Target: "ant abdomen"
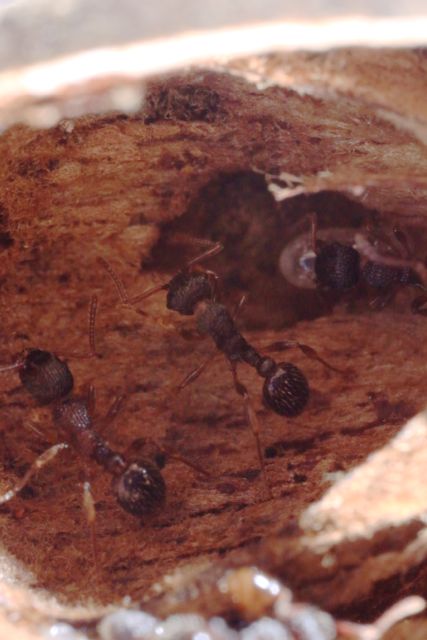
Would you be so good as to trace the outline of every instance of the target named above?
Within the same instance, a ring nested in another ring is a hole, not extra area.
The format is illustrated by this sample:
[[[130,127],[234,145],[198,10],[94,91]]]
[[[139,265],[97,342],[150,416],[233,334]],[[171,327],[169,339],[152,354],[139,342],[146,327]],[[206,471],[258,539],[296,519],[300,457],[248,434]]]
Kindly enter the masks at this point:
[[[37,349],[29,349],[22,364],[19,369],[19,376],[22,383],[25,388],[37,401],[41,405],[48,404],[69,394],[72,390],[74,382],[72,374],[67,364],[52,353],[50,352]]]
[[[324,245],[319,251],[315,260],[315,271],[317,282],[321,287],[337,290],[343,290],[353,288],[357,283],[359,278],[360,262],[360,255],[353,247],[336,242]]]
[[[263,399],[266,406],[278,414],[290,417],[296,416],[302,412],[308,402],[309,396],[309,386],[306,378],[299,368],[290,363],[284,362],[277,364],[277,368],[265,380],[263,388]]]
[[[363,280],[370,286],[374,288],[387,288],[395,284],[407,285],[410,284],[419,284],[420,280],[416,273],[409,267],[400,267],[387,265],[372,261],[368,261],[363,268],[362,273]]]
[[[121,507],[129,513],[135,516],[144,516],[150,514],[159,508],[164,504],[166,496],[166,487],[165,482],[159,469],[155,464],[147,460],[137,462],[131,462],[121,474],[113,479],[112,485],[112,489]]]

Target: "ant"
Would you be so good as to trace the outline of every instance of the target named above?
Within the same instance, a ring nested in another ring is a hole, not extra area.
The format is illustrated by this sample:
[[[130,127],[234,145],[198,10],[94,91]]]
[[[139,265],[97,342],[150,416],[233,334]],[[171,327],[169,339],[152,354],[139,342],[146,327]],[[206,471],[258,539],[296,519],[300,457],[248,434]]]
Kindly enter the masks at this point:
[[[218,303],[218,276],[215,272],[201,268],[198,264],[208,258],[213,257],[222,251],[223,247],[221,243],[216,243],[199,256],[189,261],[168,282],[159,284],[145,290],[140,294],[130,297],[127,292],[122,281],[108,262],[101,258],[99,260],[114,282],[122,303],[134,306],[160,290],[167,290],[166,308],[186,316],[194,315],[199,333],[211,336],[218,350],[225,356],[231,370],[235,390],[243,398],[246,416],[255,438],[260,467],[265,479],[264,461],[260,441],[258,420],[250,401],[249,393],[246,387],[237,377],[237,364],[245,363],[254,369],[259,376],[264,379],[262,394],[264,404],[278,415],[292,417],[299,415],[306,407],[310,394],[308,381],[302,371],[291,362],[277,362],[270,357],[262,355],[245,339],[236,327],[235,319],[224,304]],[[308,357],[316,360],[334,371],[339,371],[324,361],[312,347],[295,341],[284,341],[280,343],[282,349],[297,347]],[[206,362],[190,373],[179,386],[180,390],[198,377],[212,359],[210,357]]]
[[[317,214],[311,214],[311,247],[315,257],[313,266],[316,282],[320,288],[342,292],[354,288],[361,280],[370,287],[390,294],[384,299],[383,307],[392,295],[394,287],[411,285],[426,290],[427,280],[427,270],[421,261],[409,259],[409,249],[404,234],[396,228],[393,229],[394,243],[400,253],[404,253],[405,257],[395,257],[388,255],[382,255],[370,241],[361,233],[356,233],[353,246],[335,241],[330,243],[318,241],[317,236]],[[423,294],[413,300],[411,306],[413,312],[427,315],[427,310],[421,309],[427,301],[427,295]]]
[[[95,409],[95,390],[91,384],[84,396],[71,395],[74,385],[74,379],[68,364],[54,353],[37,349],[27,349],[19,355],[14,364],[0,367],[0,373],[18,370],[22,385],[40,405],[51,405],[53,422],[57,429],[61,441],[44,451],[33,463],[18,483],[0,496],[0,505],[14,498],[28,483],[35,474],[65,449],[72,449],[83,461],[87,478],[83,485],[83,503],[91,533],[93,551],[96,565],[96,554],[94,524],[95,520],[95,506],[91,491],[87,466],[90,461],[94,461],[112,476],[112,491],[121,507],[130,514],[140,517],[150,514],[164,504],[166,495],[166,486],[160,470],[165,464],[167,455],[206,475],[204,471],[177,455],[168,453],[157,444],[152,456],[136,460],[129,459],[111,449],[101,434],[104,429],[116,416],[123,400],[123,396],[116,397],[103,419],[94,421],[92,417]],[[93,295],[89,315],[89,341],[90,349],[89,354],[75,357],[94,357],[98,355],[95,348],[95,319],[98,299]]]

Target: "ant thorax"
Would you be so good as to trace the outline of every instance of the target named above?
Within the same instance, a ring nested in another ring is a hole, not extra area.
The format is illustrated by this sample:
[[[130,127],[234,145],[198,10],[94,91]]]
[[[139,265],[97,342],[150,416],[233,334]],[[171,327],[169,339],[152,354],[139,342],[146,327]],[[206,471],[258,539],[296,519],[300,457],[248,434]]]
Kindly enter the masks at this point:
[[[93,422],[89,410],[86,398],[82,397],[73,397],[69,398],[61,399],[53,405],[52,410],[53,421],[57,428],[62,439],[69,444],[81,455],[85,458],[96,458],[97,448],[102,441],[93,429]]]
[[[53,410],[53,418],[55,423],[65,432],[71,429],[74,430],[85,430],[92,429],[92,420],[88,408],[86,399],[84,398],[73,397],[61,400],[54,405]]]
[[[235,323],[228,310],[224,305],[215,302],[207,301],[202,301],[195,308],[196,318],[198,331],[202,334],[207,334],[211,336],[220,350],[224,351],[224,347],[230,338],[234,338],[236,335],[240,335],[237,330]]]

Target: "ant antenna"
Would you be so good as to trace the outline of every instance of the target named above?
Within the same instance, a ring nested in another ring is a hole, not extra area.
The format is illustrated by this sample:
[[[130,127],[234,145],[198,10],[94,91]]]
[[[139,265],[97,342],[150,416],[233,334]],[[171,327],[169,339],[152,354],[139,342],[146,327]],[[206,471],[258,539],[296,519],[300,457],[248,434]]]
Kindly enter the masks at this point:
[[[130,305],[135,305],[159,291],[169,289],[169,282],[166,282],[155,285],[146,289],[139,294],[130,297],[121,278],[113,268],[110,263],[102,257],[98,257],[98,260],[101,265],[107,272],[113,281],[122,303]],[[223,250],[223,246],[220,242],[216,243],[200,255],[187,262],[181,270],[181,272],[189,269],[207,258],[215,256]],[[216,274],[211,273],[216,279]]]
[[[73,352],[69,354],[60,353],[61,357],[66,358],[87,359],[100,356],[96,349],[96,319],[98,304],[98,298],[96,295],[92,295],[88,313],[88,333],[89,351],[86,353],[81,353]]]
[[[222,251],[224,247],[221,242],[217,242],[210,248],[195,258],[186,263],[186,268],[189,268],[203,261],[208,258],[213,257],[218,254]]]
[[[318,221],[317,214],[318,213],[314,212],[310,214],[309,213],[311,222],[310,237],[310,242],[312,251],[316,254],[317,252],[317,243]]]
[[[95,333],[96,316],[98,304],[98,299],[96,295],[92,295],[91,302],[89,309],[89,353],[94,357],[98,355],[96,350]]]
[[[98,257],[98,261],[107,272],[111,278],[115,286],[121,300],[125,304],[129,304],[129,296],[122,280],[117,274],[109,262],[102,257]]]
[[[163,289],[167,289],[167,284],[163,283],[151,287],[136,296],[130,297],[122,280],[109,262],[102,257],[98,257],[98,261],[107,272],[111,278],[114,284],[122,303],[128,305],[133,305],[159,291]]]
[[[22,357],[19,360],[14,363],[9,365],[5,365],[0,367],[0,373],[6,373],[13,370],[18,369],[22,367],[23,361]]]

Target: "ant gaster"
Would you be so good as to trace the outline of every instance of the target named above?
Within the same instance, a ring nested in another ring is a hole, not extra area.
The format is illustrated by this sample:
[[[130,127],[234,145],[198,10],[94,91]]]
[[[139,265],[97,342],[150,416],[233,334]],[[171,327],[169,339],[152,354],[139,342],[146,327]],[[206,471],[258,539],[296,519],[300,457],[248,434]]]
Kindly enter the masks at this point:
[[[234,318],[225,306],[217,301],[218,295],[218,276],[212,271],[201,269],[198,265],[202,260],[217,255],[223,248],[220,243],[216,243],[199,256],[186,263],[183,269],[173,276],[169,282],[154,286],[133,297],[129,297],[121,280],[112,268],[104,259],[100,258],[101,263],[113,280],[123,303],[135,305],[156,292],[163,290],[167,290],[166,307],[183,315],[195,315],[198,332],[211,336],[218,350],[224,354],[230,366],[235,389],[239,395],[243,397],[247,418],[254,435],[261,469],[264,473],[264,460],[260,444],[258,420],[250,402],[248,390],[237,378],[237,363],[245,363],[254,368],[257,374],[264,379],[262,393],[264,404],[280,416],[293,417],[299,415],[306,407],[309,397],[309,386],[306,377],[298,367],[288,362],[277,362],[270,357],[261,355],[241,334],[236,326]],[[309,357],[317,360],[335,371],[310,347],[295,341],[283,341],[280,348],[297,347]],[[180,389],[198,377],[211,359],[211,358],[189,374],[181,384]]]

